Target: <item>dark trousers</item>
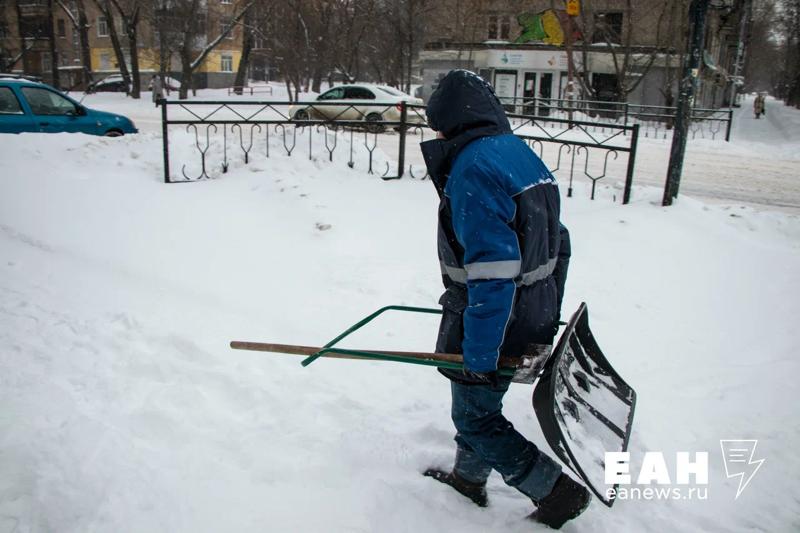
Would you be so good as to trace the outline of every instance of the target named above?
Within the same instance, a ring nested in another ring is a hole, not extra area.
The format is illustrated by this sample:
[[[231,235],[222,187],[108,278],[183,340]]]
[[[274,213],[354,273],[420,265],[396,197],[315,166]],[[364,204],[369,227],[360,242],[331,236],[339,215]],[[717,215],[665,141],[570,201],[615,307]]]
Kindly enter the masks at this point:
[[[452,382],[452,418],[457,432],[455,438],[457,445],[455,472],[465,479],[475,483],[484,483],[493,469],[498,471],[508,485],[516,488],[529,497],[536,501],[550,494],[562,468],[554,461],[521,435],[502,414],[502,399],[510,384],[510,378],[501,378],[497,388],[490,385],[468,385]]]

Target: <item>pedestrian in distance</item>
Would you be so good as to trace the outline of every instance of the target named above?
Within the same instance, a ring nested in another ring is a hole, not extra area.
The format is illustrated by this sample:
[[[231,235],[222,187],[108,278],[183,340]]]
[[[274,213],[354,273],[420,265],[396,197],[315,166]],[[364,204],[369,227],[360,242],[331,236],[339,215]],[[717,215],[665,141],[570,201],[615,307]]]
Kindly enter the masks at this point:
[[[760,93],[756,95],[754,102],[754,110],[755,118],[758,119],[760,118],[760,115],[765,114],[765,97],[763,93]]]
[[[426,105],[427,121],[439,136],[420,145],[439,198],[438,251],[445,291],[439,302],[444,307],[435,352],[463,353],[464,370],[440,370],[451,382],[451,414],[455,429],[456,454],[452,470],[432,468],[423,473],[450,486],[482,507],[488,505],[486,482],[492,470],[499,472],[506,483],[530,498],[537,508],[529,518],[557,529],[584,511],[592,500],[588,490],[561,471],[561,466],[521,435],[502,414],[502,400],[512,379],[497,374],[498,359],[532,353],[534,345],[552,345],[557,331],[570,254],[569,231],[560,222],[560,197],[554,177],[526,143],[513,134],[504,111],[491,85],[470,71],[453,70],[444,77]]]

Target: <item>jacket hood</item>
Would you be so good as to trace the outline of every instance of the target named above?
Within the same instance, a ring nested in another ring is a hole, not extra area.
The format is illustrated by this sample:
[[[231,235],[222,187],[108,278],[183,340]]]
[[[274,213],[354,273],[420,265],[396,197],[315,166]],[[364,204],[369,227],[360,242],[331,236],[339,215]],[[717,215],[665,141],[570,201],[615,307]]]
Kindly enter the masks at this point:
[[[447,138],[426,141],[421,143],[421,149],[430,175],[439,195],[442,196],[449,170],[456,156],[468,144],[477,138],[511,133],[510,125],[503,109],[491,86],[481,78],[473,73],[465,70],[453,70],[446,75],[430,98],[426,110],[428,122],[432,129],[442,133]]]
[[[499,100],[490,84],[472,72],[465,70],[452,70],[442,79],[438,87],[430,97],[426,110],[428,122],[432,129],[442,133],[447,139],[451,139],[470,129],[492,126],[496,128],[498,133],[510,133],[510,126]]]

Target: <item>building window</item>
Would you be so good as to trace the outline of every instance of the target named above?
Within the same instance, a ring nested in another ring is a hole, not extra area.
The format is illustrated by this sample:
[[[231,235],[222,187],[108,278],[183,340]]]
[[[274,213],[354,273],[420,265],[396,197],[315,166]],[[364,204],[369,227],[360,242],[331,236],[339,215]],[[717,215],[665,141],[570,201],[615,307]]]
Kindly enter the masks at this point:
[[[110,70],[111,66],[111,59],[109,53],[101,53],[99,57],[100,66],[99,70],[104,71]]]
[[[98,16],[97,21],[97,37],[108,37],[109,33],[108,22],[105,16]]]
[[[221,54],[221,72],[233,72],[233,59],[231,54]]]
[[[594,32],[592,38],[592,43],[600,43],[604,42],[608,43],[621,44],[623,21],[623,12],[601,12],[594,15]]]
[[[488,22],[488,40],[508,40],[510,35],[511,21],[510,16],[498,15],[489,15]]]
[[[65,20],[63,19],[57,19],[57,27],[58,37],[61,38],[65,38],[66,36],[66,31]]]
[[[51,57],[50,53],[44,52],[41,56],[41,64],[42,72],[45,73],[52,71],[52,64]]]

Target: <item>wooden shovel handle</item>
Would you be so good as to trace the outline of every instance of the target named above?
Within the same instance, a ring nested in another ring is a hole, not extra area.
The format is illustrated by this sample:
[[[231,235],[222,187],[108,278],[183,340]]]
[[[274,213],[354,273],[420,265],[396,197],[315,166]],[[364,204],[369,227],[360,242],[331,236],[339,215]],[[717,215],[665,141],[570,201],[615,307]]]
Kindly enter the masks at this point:
[[[310,356],[318,352],[324,348],[298,345],[236,341],[231,341],[230,346],[234,349],[289,354],[293,355]],[[463,364],[463,356],[459,354],[379,350],[359,350],[369,352],[415,359],[438,361]],[[324,357],[344,359],[368,359],[370,358],[344,354],[334,353],[325,353]],[[500,358],[498,366],[503,367],[515,368],[518,360],[509,358]]]

